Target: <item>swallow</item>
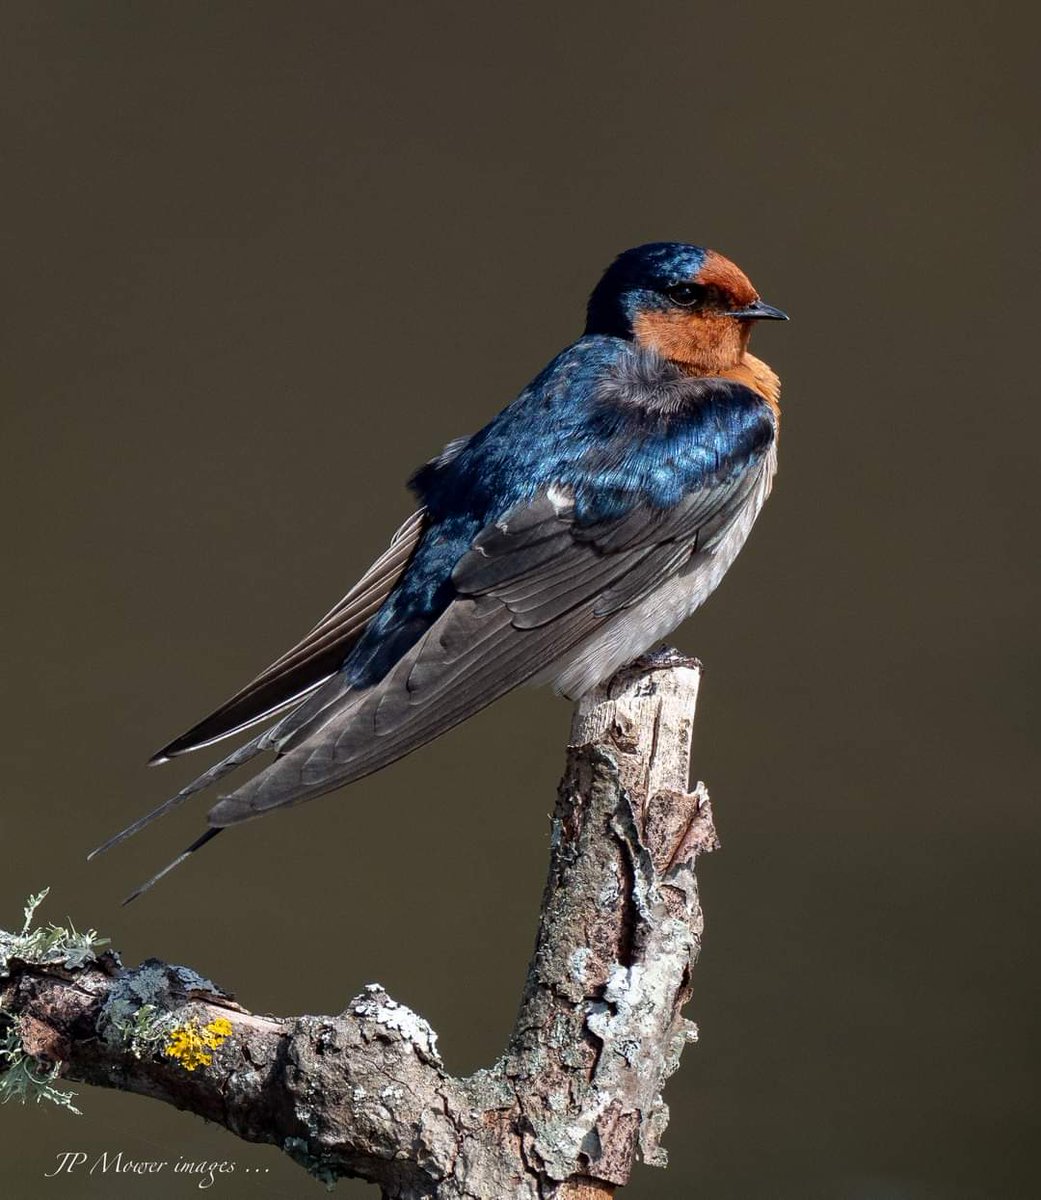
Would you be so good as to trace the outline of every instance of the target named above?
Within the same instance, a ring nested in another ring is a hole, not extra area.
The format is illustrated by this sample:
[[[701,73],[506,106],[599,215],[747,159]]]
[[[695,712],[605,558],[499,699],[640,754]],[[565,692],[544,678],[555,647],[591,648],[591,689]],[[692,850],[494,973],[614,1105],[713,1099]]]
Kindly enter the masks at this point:
[[[235,695],[153,757],[157,763],[216,743],[264,722],[273,722],[172,797],[91,852],[107,850],[266,751],[274,758],[209,809],[207,832],[129,898],[134,899],[224,828],[320,796],[386,766],[447,731],[522,683],[545,684],[574,700],[668,635],[712,594],[743,545],[770,491],[777,466],[780,382],[773,369],[747,351],[755,322],[788,317],[762,300],[745,274],[722,254],[689,244],[663,241],[628,249],[612,262],[590,295],[584,334],[551,360],[514,401],[474,435],[455,439],[410,478],[417,506],[366,573],[308,634]]]

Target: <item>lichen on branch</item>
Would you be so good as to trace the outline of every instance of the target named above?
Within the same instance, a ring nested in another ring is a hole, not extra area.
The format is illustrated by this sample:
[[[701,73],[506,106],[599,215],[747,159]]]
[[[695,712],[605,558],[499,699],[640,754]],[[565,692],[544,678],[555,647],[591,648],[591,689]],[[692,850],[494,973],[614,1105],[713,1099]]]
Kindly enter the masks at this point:
[[[153,960],[127,970],[92,929],[82,935],[69,926],[31,926],[41,896],[30,899],[20,934],[0,933],[0,1094],[72,1102],[52,1085],[58,1077],[154,1096],[217,1122],[248,1141],[275,1143],[321,1181],[356,1176],[378,1184],[387,1200],[565,1200],[609,1196],[628,1180],[636,1159],[664,1166],[662,1136],[669,1116],[661,1092],[696,1030],[681,1012],[692,991],[692,970],[700,948],[701,914],[694,868],[696,857],[717,844],[704,785],[688,790],[689,757],[700,664],[665,651],[624,671],[580,701],[552,826],[550,866],[535,949],[514,1032],[500,1061],[464,1080],[447,1075],[438,1053],[436,1035],[424,1019],[371,983],[339,1015],[286,1018],[252,1015],[219,987],[190,969]]]

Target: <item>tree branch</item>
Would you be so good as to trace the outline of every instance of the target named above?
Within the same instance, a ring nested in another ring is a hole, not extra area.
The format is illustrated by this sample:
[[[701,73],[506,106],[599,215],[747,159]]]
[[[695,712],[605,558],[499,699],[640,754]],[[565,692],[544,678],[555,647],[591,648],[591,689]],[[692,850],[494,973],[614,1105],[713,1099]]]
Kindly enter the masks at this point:
[[[24,935],[0,934],[0,1027],[34,1071],[151,1096],[216,1121],[247,1141],[274,1143],[322,1180],[353,1176],[377,1183],[387,1199],[590,1200],[609,1196],[628,1181],[635,1158],[664,1166],[660,1142],[669,1114],[660,1094],[695,1026],[683,1018],[702,928],[694,859],[717,844],[705,787],[687,792],[691,735],[701,664],[668,650],[634,664],[578,703],[553,822],[550,865],[537,940],[515,1028],[501,1060],[463,1080],[445,1073],[429,1024],[371,984],[337,1016],[268,1017],[251,1014],[195,971],[150,960],[128,971],[111,952],[70,956],[59,947],[31,951]]]

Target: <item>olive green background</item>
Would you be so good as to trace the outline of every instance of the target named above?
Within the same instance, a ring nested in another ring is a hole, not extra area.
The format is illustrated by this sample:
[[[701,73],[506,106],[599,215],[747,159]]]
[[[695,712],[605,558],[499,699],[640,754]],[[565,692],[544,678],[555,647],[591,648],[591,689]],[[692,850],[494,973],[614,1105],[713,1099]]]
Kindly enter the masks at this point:
[[[413,757],[329,799],[235,830],[129,910],[116,901],[203,827],[200,803],[88,867],[85,851],[183,782],[209,755],[146,771],[145,758],[278,654],[344,591],[410,509],[404,478],[448,439],[480,427],[581,327],[586,293],[616,251],[644,240],[692,239],[731,255],[792,322],[759,329],[752,345],[785,379],[781,470],[772,502],[721,591],[675,640],[706,662],[694,769],[711,787],[725,849],[701,866],[707,929],[691,1012],[703,1034],[668,1087],[670,1169],[638,1168],[625,1197],[766,1200],[1016,1200],[1037,1195],[1038,843],[1036,696],[1038,382],[1030,345],[1038,311],[1034,30],[1025,5],[8,3],[2,13],[3,231],[4,742],[0,921],[12,926],[29,891],[52,885],[44,916],[98,926],[132,963],[150,954],[194,965],[261,1012],[336,1012],[371,979],[430,1018],[453,1071],[493,1061],[511,1025],[534,931],[569,706],[524,689]],[[229,1198],[318,1197],[321,1188],[281,1156],[146,1099],[79,1088],[84,1116],[10,1106],[0,1111],[0,1189],[6,1197],[186,1197],[195,1189],[179,1179],[43,1178],[63,1150],[236,1161],[209,1194]],[[349,1181],[338,1196],[375,1194]]]

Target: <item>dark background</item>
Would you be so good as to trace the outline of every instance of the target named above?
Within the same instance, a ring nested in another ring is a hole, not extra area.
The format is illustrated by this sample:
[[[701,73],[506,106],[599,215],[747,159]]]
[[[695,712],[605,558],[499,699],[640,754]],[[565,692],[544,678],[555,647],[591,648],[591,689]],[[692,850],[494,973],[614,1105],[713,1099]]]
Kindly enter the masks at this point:
[[[151,954],[194,965],[261,1012],[335,1012],[370,979],[430,1018],[454,1072],[493,1061],[512,1023],[536,921],[568,705],[524,689],[422,752],[333,798],[238,829],[127,911],[115,902],[203,827],[201,803],[89,867],[84,852],[189,777],[197,760],[146,771],[144,759],[281,651],[343,592],[409,510],[405,477],[448,439],[481,426],[580,328],[586,292],[617,250],[650,239],[696,240],[734,257],[792,323],[759,329],[753,346],[785,379],[781,474],[764,518],[722,590],[676,640],[706,662],[694,770],[711,785],[725,849],[701,867],[707,930],[691,1011],[703,1034],[668,1087],[670,1170],[638,1169],[625,1197],[727,1200],[998,1200],[1037,1196],[1038,837],[1036,470],[1039,428],[1036,353],[1022,344],[1037,319],[1035,32],[1025,5],[578,5],[89,3],[2,7],[3,185],[4,736],[1,921],[11,928],[29,891],[53,886],[42,916],[98,926],[132,962]],[[281,1156],[145,1099],[79,1088],[84,1116],[10,1106],[0,1112],[4,1196],[189,1196],[179,1178],[43,1180],[63,1149],[237,1160],[240,1172],[213,1188],[224,1197],[317,1197],[321,1189]]]

